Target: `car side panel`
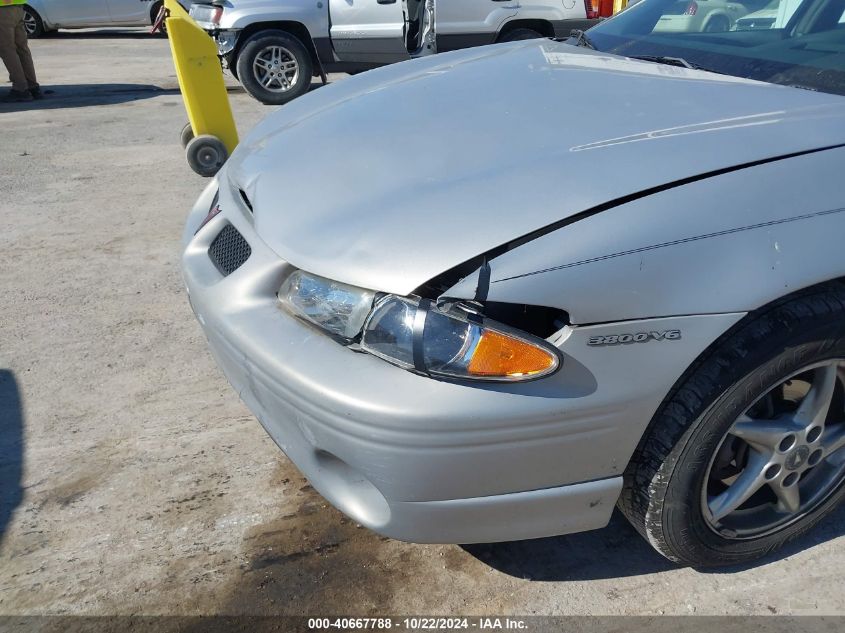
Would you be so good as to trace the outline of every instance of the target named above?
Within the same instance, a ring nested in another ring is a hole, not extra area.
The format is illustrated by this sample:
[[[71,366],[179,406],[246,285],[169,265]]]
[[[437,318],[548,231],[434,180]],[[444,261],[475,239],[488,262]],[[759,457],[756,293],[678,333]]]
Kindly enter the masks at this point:
[[[459,35],[466,36],[486,34],[495,34],[506,20],[516,15],[519,9],[519,0],[505,0],[494,2],[487,0],[448,0],[436,3],[436,31],[438,35],[449,36]]]
[[[107,0],[111,21],[116,24],[125,25],[140,25],[149,24],[151,20],[150,15],[155,0]]]
[[[107,5],[105,0],[75,0],[71,2],[64,0],[43,0],[30,3],[50,28],[69,27],[101,26],[110,24],[111,20]]]
[[[584,0],[521,0],[519,9],[514,19],[535,19],[546,20],[552,22],[573,19],[582,19],[586,18],[586,11]]]
[[[845,276],[842,237],[845,233],[845,195],[841,183],[845,149],[837,148],[758,165],[679,186],[590,215],[493,259],[489,300],[555,306],[568,311],[573,323],[592,323],[675,315],[750,311],[804,287]],[[448,291],[447,296],[466,298],[475,295],[478,277],[475,273]]]

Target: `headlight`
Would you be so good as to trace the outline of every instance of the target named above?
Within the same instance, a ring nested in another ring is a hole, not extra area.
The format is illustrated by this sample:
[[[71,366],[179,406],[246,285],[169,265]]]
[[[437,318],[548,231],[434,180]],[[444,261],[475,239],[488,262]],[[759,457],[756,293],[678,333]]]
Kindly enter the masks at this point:
[[[365,324],[361,344],[362,349],[387,361],[405,368],[427,374],[463,378],[512,382],[539,378],[555,372],[560,364],[559,355],[550,345],[526,335],[520,335],[499,324],[485,323],[480,316],[455,311],[445,312],[433,307],[430,301],[424,300],[417,301],[392,295],[383,298],[376,305]]]
[[[278,294],[280,301],[293,313],[340,337],[352,339],[360,332],[372,306],[375,296],[374,292],[351,286],[299,271],[295,271],[283,283]]]

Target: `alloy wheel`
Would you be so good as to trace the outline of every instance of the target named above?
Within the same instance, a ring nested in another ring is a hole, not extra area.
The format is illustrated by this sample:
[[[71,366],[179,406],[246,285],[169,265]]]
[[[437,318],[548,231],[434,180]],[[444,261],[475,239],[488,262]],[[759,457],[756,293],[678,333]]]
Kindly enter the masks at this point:
[[[299,65],[294,56],[286,47],[275,45],[262,49],[256,57],[253,63],[253,74],[262,87],[272,92],[287,92],[295,85],[299,77]]]
[[[25,10],[23,20],[25,29],[28,36],[32,36],[37,30],[37,23],[35,18],[32,14]]]
[[[735,539],[754,538],[775,532],[802,518],[830,496],[845,480],[845,359],[835,359],[805,367],[768,390],[738,417],[725,436],[710,462],[702,491],[702,510],[709,527],[725,538]]]

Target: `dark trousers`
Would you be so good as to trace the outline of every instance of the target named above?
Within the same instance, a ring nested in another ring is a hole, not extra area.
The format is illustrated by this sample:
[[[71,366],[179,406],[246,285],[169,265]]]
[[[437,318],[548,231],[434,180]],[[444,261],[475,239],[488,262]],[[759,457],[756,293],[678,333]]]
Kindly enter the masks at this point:
[[[24,15],[23,5],[13,5],[11,6],[0,6],[0,56],[9,74],[13,89],[21,92],[38,87],[33,61],[27,42],[27,36],[23,21]]]

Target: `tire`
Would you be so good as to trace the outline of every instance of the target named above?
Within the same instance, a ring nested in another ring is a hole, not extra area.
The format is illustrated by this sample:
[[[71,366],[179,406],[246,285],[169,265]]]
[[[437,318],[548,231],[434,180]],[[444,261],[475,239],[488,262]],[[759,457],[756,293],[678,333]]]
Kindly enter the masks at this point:
[[[845,370],[845,318],[845,284],[833,283],[811,289],[746,317],[720,340],[685,374],[656,413],[625,472],[619,507],[636,529],[665,557],[680,564],[702,567],[739,564],[760,558],[806,532],[839,504],[845,495],[845,475],[836,469],[815,500],[811,495],[803,511],[791,512],[781,507],[775,485],[768,481],[770,468],[763,460],[760,470],[767,480],[731,514],[715,521],[711,511],[713,478],[726,448],[745,444],[732,435],[751,410],[771,401],[774,412],[773,386],[799,384],[802,376],[814,381],[823,369],[806,369],[820,365],[839,367],[830,407],[831,415],[845,414],[841,377]],[[799,463],[791,457],[778,456],[779,447],[771,455],[784,461],[783,486],[795,467],[803,468],[792,482],[797,487],[813,482],[811,459]],[[768,516],[784,517],[782,523],[743,532],[725,527],[729,520],[748,521],[748,517]],[[826,421],[825,439],[830,431],[845,432],[845,422]],[[735,457],[732,486],[740,481],[740,460]],[[843,461],[843,448],[831,447],[831,458]],[[745,469],[751,470],[752,444],[747,444]],[[800,441],[810,441],[810,430]],[[763,503],[767,494],[775,501]],[[789,405],[798,408],[803,399]],[[798,420],[799,407],[792,415]]]
[[[194,135],[191,124],[187,123],[182,129],[180,133],[180,141],[183,148],[187,148],[187,147],[190,142],[194,137]]]
[[[45,34],[45,29],[42,20],[37,12],[28,5],[24,5],[24,23],[28,39],[35,39],[41,37]]]
[[[238,79],[250,95],[266,105],[282,105],[306,93],[310,88],[313,71],[313,63],[310,53],[298,38],[286,32],[274,30],[259,32],[246,41],[238,54],[235,66]],[[260,65],[273,63],[274,58],[281,66],[262,71]],[[268,77],[268,73],[280,73],[272,77]],[[262,81],[271,83],[269,89]]]
[[[731,26],[730,21],[726,16],[717,15],[709,20],[704,27],[703,31],[709,33],[721,33],[729,31]]]
[[[237,69],[236,59],[234,54],[230,53],[226,59],[226,66],[230,73],[235,79],[239,81]]]
[[[213,177],[223,165],[228,157],[228,151],[220,139],[210,135],[200,135],[190,140],[186,147],[186,156],[189,166],[198,174],[205,177]]]
[[[545,38],[546,36],[532,29],[524,28],[518,28],[504,34],[498,38],[497,42],[509,42]]]

